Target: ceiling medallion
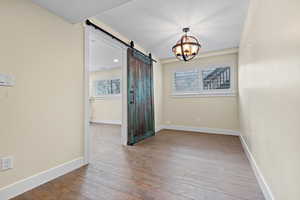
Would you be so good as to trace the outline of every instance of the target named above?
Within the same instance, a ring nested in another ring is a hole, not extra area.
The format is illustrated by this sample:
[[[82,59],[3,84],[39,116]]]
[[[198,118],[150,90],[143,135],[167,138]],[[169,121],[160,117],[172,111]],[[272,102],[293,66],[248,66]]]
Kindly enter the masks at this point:
[[[175,55],[177,58],[178,59],[185,62],[193,59],[198,53],[201,46],[196,37],[192,36],[188,36],[187,33],[191,30],[188,28],[183,28],[183,32],[185,33],[177,43],[173,46],[172,50]]]

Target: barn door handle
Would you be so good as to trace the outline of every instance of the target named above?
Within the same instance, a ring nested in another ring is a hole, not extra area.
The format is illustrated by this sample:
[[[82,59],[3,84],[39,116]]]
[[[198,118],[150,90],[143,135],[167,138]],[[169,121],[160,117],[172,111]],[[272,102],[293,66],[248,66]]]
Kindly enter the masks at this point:
[[[130,90],[130,104],[134,104],[134,91],[132,90]]]

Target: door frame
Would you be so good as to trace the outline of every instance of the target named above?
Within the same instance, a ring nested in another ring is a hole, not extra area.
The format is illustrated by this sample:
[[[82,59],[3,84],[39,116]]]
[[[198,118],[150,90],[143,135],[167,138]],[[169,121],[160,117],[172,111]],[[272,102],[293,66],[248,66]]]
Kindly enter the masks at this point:
[[[121,91],[122,95],[122,112],[121,139],[121,145],[127,145],[128,136],[127,129],[128,124],[127,119],[127,47],[126,47],[115,40],[111,38],[99,31],[89,26],[84,25],[84,55],[84,110],[84,163],[89,165],[91,156],[92,138],[90,128],[90,116],[91,112],[90,111],[91,107],[90,102],[90,83],[89,85],[90,78],[89,69],[90,63],[89,59],[90,55],[90,45],[89,41],[90,41],[91,34],[95,33],[103,40],[122,50],[122,78],[121,76],[122,83],[122,87]]]

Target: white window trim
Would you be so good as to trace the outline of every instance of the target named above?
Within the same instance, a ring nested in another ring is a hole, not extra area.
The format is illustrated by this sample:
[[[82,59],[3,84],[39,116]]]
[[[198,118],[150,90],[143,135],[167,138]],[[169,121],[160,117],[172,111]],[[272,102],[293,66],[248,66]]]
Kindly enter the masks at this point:
[[[207,65],[204,67],[199,66],[197,67],[190,67],[183,69],[176,69],[172,70],[171,78],[172,90],[171,96],[174,97],[184,98],[203,97],[207,97],[228,96],[235,96],[237,95],[236,88],[236,76],[235,67],[233,67],[233,64],[215,64],[211,65]],[[230,78],[231,76],[230,83],[230,89],[226,89],[220,90],[222,89],[214,90],[208,90],[208,91],[201,89],[203,88],[202,75],[202,71],[200,74],[200,86],[201,90],[198,92],[176,92],[175,87],[174,73],[177,72],[182,72],[189,71],[195,69],[200,70],[204,70],[212,68],[217,68],[220,67],[230,67]]]

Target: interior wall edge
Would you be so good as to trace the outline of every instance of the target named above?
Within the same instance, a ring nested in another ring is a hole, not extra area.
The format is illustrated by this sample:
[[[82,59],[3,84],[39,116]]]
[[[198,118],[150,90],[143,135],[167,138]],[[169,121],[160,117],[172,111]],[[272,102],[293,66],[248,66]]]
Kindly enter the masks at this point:
[[[300,80],[299,78],[300,66],[299,54],[300,50],[300,26],[299,22],[300,16],[299,10],[300,6],[300,0],[290,0],[288,3],[281,0],[251,0],[240,44],[239,57],[239,101],[241,129],[243,137],[254,159],[270,189],[274,197],[279,200],[298,200],[300,195],[299,184],[300,186],[300,159],[299,155],[300,149],[299,142],[300,138],[299,109],[300,93],[298,92],[300,88]]]

